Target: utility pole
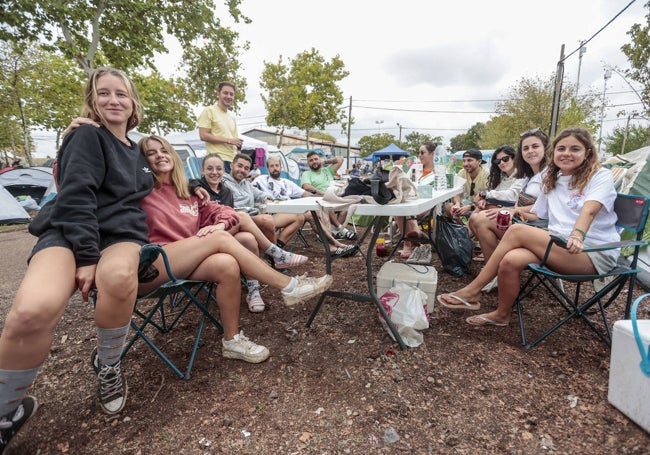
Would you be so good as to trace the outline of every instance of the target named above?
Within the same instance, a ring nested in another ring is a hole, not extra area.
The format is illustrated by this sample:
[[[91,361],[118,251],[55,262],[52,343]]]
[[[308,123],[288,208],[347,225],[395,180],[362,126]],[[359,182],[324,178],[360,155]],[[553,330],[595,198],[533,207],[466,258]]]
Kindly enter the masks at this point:
[[[625,131],[624,133],[622,145],[620,154],[624,154],[625,152],[625,148],[627,140],[628,135],[629,125],[631,117],[632,116],[628,115],[626,123]]]
[[[557,134],[559,118],[559,110],[562,88],[562,84],[564,69],[564,53],[565,45],[562,43],[560,57],[557,65],[554,94],[553,97],[552,110],[549,131],[549,137],[553,137]]]
[[[397,125],[399,129],[399,146],[401,149],[402,135],[402,129],[403,127],[398,121]]]
[[[346,164],[349,169],[350,165],[349,159],[350,157],[351,139],[350,135],[351,133],[351,126],[352,118],[351,114],[352,108],[352,98],[350,95],[349,106],[348,116],[347,129],[347,145]]]
[[[598,156],[600,159],[600,153],[602,141],[602,134],[604,115],[605,106],[606,102],[606,98],[607,82],[610,77],[611,79],[611,70],[606,69],[604,75],[604,85],[602,101],[600,120],[600,124],[598,144]]]

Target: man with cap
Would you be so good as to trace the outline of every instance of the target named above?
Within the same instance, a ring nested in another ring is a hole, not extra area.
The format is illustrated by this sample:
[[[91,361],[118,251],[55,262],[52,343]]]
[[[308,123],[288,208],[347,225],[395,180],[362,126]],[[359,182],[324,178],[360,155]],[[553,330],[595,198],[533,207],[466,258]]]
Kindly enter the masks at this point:
[[[466,180],[464,187],[464,193],[454,196],[453,203],[445,205],[445,210],[448,216],[457,219],[464,217],[468,217],[470,212],[474,209],[473,204],[473,200],[480,192],[488,190],[488,184],[489,170],[481,165],[487,163],[483,159],[482,152],[477,149],[470,149],[463,153],[463,169],[459,171],[458,175]]]

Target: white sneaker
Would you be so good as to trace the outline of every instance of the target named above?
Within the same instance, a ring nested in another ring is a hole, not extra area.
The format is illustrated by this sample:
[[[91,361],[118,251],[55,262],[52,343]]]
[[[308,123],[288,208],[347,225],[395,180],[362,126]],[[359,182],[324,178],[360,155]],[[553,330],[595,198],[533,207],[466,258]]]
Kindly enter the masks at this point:
[[[495,278],[482,288],[482,292],[489,293],[498,287],[498,279],[496,276]]]
[[[419,264],[420,259],[421,255],[421,249],[423,245],[419,245],[421,246],[418,246],[414,249],[409,257],[406,261],[406,263],[415,264]]]
[[[303,275],[296,278],[297,282],[293,290],[289,292],[282,291],[282,295],[286,306],[292,307],[324,292],[331,286],[333,279],[331,275],[325,275],[319,278],[308,277]]]
[[[264,361],[269,357],[270,353],[268,349],[262,345],[258,345],[251,341],[241,331],[230,340],[222,339],[222,354],[224,358],[243,360],[250,363],[259,363]]]

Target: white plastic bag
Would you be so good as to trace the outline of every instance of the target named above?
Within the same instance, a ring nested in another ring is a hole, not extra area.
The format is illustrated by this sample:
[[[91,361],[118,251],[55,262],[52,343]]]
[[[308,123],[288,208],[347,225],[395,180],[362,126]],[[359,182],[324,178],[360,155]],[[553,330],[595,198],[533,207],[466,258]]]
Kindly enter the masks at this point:
[[[386,292],[379,297],[379,300],[406,346],[413,347],[418,347],[423,341],[423,336],[420,331],[429,328],[429,323],[425,308],[427,303],[427,294],[421,290],[406,283],[398,282]],[[383,318],[379,315],[379,320],[394,340],[394,338]]]

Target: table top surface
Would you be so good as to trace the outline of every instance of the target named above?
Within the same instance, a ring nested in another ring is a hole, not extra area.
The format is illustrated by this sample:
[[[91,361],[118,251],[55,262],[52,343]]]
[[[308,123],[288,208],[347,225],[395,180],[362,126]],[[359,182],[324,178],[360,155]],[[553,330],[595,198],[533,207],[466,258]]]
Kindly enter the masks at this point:
[[[413,200],[404,202],[397,204],[388,204],[384,205],[363,203],[359,203],[355,211],[355,215],[388,216],[405,216],[416,215],[428,210],[462,192],[463,188],[462,186],[444,190],[434,191],[431,198]],[[266,209],[267,213],[302,213],[321,209],[320,201],[323,197],[306,197],[282,201],[277,201],[266,205]]]

